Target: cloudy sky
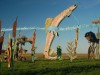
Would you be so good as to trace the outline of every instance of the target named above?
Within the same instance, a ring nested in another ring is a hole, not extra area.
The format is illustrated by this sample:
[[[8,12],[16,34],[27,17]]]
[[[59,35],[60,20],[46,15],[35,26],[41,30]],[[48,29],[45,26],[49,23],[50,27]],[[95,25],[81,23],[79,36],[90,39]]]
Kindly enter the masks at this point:
[[[74,11],[70,17],[66,17],[62,22],[59,27],[59,28],[63,28],[75,26],[80,25],[87,25],[91,24],[92,20],[95,20],[99,18],[100,16],[100,0],[0,0],[0,20],[2,20],[2,28],[12,28],[14,22],[16,18],[17,15],[18,17],[18,27],[22,27],[20,28],[26,27],[43,28],[45,27],[45,22],[46,18],[52,18],[59,14],[61,12],[65,9],[69,7],[74,4],[78,4],[78,8]],[[59,37],[55,37],[51,48],[52,48],[56,50],[56,47],[59,45],[61,45],[63,52],[66,52],[67,54],[66,46],[67,48],[67,42],[73,41],[75,36],[75,30],[71,30],[67,31],[58,31],[59,35]],[[97,32],[97,27],[89,27],[87,28],[82,28],[80,29],[79,40],[77,51],[77,53],[87,53],[88,46],[88,42],[87,41],[84,37],[84,34],[89,31]],[[38,30],[37,31],[37,36],[36,40],[37,52],[43,52],[45,43],[46,35],[45,30],[40,30],[42,29]],[[21,35],[26,35],[27,37],[31,37],[33,33],[34,30],[21,30]],[[29,50],[30,53],[31,45],[29,43],[25,43],[27,44],[23,47]],[[12,35],[11,31],[7,31],[5,34],[5,39],[9,38],[8,37],[8,33],[10,33]],[[4,43],[6,46],[6,39]],[[18,33],[20,31],[17,31],[17,35]]]

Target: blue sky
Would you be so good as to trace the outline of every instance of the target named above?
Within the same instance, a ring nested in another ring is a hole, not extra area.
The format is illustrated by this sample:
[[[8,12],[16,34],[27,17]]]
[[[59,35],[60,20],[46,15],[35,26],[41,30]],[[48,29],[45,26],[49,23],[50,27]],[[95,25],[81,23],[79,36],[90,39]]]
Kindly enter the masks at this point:
[[[98,19],[100,16],[100,0],[0,0],[0,18],[2,21],[2,28],[12,28],[14,22],[16,18],[17,15],[18,17],[18,27],[37,27],[42,28],[40,27],[45,27],[45,22],[46,18],[52,17],[50,18],[52,18],[59,14],[61,12],[65,9],[71,6],[72,5],[77,3],[78,5],[78,7],[73,13],[74,16],[71,15],[68,19],[67,16],[62,22],[59,27],[65,28],[66,27],[71,26],[75,26],[79,24],[82,25],[87,24],[91,24],[91,21],[94,20]],[[67,42],[74,40],[75,34],[75,30],[72,30],[68,31],[58,31],[59,33],[59,37],[55,37],[54,42],[53,40],[52,48],[56,50],[57,45],[61,45],[62,47],[63,52],[67,53],[66,46],[67,48]],[[89,31],[97,32],[97,27],[93,27],[95,28],[82,28],[80,29],[79,40],[77,51],[77,53],[87,53],[88,43],[86,39],[84,38],[84,34]],[[37,52],[43,52],[45,43],[46,35],[45,31],[43,30],[37,30],[37,36],[36,40]],[[33,33],[33,30],[24,30],[26,31],[21,31],[21,34],[23,34],[29,37],[31,37]],[[25,44],[27,45],[23,47],[27,49],[28,49],[30,53],[31,45],[28,43]],[[6,32],[5,37],[6,40],[8,36],[8,33],[13,34],[10,32]],[[3,43],[6,44],[6,41]]]

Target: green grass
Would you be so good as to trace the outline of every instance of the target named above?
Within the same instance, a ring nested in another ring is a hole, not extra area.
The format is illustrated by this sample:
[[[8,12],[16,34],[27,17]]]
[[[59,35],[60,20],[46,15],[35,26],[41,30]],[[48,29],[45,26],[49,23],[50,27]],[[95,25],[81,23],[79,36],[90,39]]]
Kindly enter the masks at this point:
[[[2,63],[2,75],[99,75],[100,71],[100,60],[93,60],[81,59],[77,59],[72,62],[72,63],[68,60],[59,60],[61,61],[57,60],[39,60],[34,63],[30,62],[32,61],[26,61],[22,62],[18,61],[20,62],[15,62],[14,68],[14,72],[12,73],[11,69],[8,69],[7,67],[7,63],[3,62]]]

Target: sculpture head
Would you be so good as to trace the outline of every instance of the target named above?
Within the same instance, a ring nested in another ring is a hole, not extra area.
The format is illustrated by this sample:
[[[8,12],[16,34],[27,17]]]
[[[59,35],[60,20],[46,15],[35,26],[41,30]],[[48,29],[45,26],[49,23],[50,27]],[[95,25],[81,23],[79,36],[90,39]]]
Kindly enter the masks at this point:
[[[76,3],[75,5],[72,5],[72,6],[68,8],[68,11],[67,16],[69,17],[71,14],[73,10],[77,8],[77,7]]]
[[[88,41],[93,42],[97,42],[98,44],[98,39],[96,37],[95,33],[94,33],[90,31],[91,32],[87,32],[85,35],[85,37]]]
[[[77,7],[76,3],[74,6],[73,4],[70,8],[69,6],[69,10],[73,10]]]

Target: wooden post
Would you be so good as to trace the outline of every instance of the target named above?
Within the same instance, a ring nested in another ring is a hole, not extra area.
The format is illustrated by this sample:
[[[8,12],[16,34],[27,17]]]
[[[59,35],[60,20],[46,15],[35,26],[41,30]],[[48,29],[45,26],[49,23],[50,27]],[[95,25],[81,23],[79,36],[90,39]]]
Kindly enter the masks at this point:
[[[36,49],[35,45],[36,35],[36,30],[34,30],[32,41],[32,50],[31,48],[32,54],[32,61],[33,63],[36,59],[35,51]]]
[[[35,53],[36,47],[34,47],[34,49],[32,51],[32,62],[35,62],[36,58],[36,54]]]

